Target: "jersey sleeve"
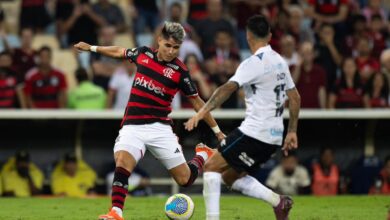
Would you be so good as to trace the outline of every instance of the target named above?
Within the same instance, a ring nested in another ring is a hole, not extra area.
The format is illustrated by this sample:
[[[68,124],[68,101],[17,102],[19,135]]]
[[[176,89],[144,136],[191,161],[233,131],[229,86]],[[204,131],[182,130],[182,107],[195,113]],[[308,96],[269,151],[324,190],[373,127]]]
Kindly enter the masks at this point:
[[[184,94],[188,97],[193,97],[198,96],[198,93],[195,85],[190,76],[189,72],[187,71],[183,71],[179,82],[179,88],[183,94]]]
[[[240,88],[244,85],[249,83],[253,83],[259,76],[259,74],[255,71],[262,71],[263,67],[262,63],[250,58],[241,63],[237,69],[235,73],[229,80],[229,81],[233,81],[239,84]]]
[[[289,69],[286,63],[286,69],[285,67],[286,71],[285,69],[286,75],[285,80],[286,86],[286,90],[289,90],[295,88],[295,83],[294,83]]]
[[[135,48],[131,48],[131,49],[129,48],[124,51],[124,58],[127,59],[132,62],[136,62],[136,60],[140,53],[145,50],[144,48],[146,47],[137,47]]]

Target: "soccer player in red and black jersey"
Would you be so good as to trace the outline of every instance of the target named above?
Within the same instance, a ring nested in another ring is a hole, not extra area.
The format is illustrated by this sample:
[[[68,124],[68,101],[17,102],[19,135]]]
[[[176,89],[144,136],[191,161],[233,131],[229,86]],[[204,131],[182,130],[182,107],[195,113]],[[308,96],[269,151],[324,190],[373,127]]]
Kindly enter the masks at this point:
[[[166,22],[158,39],[158,49],[156,50],[146,47],[127,49],[115,46],[92,46],[82,41],[74,46],[81,51],[91,51],[115,58],[123,58],[135,63],[137,68],[129,100],[122,123],[122,127],[116,140],[114,151],[116,166],[112,191],[112,208],[108,214],[99,216],[99,220],[123,220],[122,212],[128,186],[128,179],[132,171],[147,149],[168,169],[171,175],[180,186],[190,186],[202,170],[204,162],[214,153],[211,149],[201,144],[196,147],[196,156],[187,164],[177,139],[170,126],[171,120],[168,115],[171,111],[171,102],[176,92],[180,91],[186,95],[197,112],[204,104],[203,100],[199,97],[195,86],[185,65],[177,58],[181,44],[185,36],[185,31],[180,24],[172,22]],[[212,116],[208,114],[204,119],[215,133],[218,139],[222,140],[225,135],[221,132]]]

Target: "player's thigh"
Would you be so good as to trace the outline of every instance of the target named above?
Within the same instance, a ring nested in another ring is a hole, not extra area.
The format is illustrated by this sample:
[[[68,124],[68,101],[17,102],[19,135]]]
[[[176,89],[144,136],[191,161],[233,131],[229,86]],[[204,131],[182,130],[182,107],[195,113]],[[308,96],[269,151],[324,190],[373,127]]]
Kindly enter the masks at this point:
[[[182,164],[186,162],[183,154],[181,145],[178,142],[177,136],[173,133],[172,128],[168,125],[161,124],[159,123],[155,123],[150,131],[149,135],[150,137],[146,143],[147,150],[149,150],[154,156],[157,159],[169,170]]]
[[[236,129],[226,137],[225,142],[220,146],[219,151],[224,159],[226,160],[230,167],[234,168],[238,173],[245,172],[250,172],[258,168],[260,164],[264,163],[274,154],[276,150],[279,146],[265,143],[258,140],[245,135],[238,129]]]
[[[128,125],[123,127],[119,132],[118,136],[116,139],[114,147],[114,154],[117,167],[118,166],[127,166],[124,168],[130,167],[132,170],[145,153],[146,149],[144,141],[140,130],[136,126]]]

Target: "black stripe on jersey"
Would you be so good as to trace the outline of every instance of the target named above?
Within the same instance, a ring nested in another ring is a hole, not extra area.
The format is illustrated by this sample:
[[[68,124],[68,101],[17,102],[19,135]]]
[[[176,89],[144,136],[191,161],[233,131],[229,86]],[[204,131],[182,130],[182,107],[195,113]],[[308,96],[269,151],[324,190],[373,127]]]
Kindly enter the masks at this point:
[[[58,94],[51,94],[43,95],[33,94],[32,97],[34,100],[39,101],[49,101],[56,100],[58,96],[56,95]]]
[[[130,102],[136,102],[144,104],[152,105],[162,107],[166,107],[166,106],[159,103],[151,99],[136,95],[137,94],[131,94],[130,97]]]
[[[137,71],[142,74],[147,76],[155,80],[172,89],[176,89],[178,85],[177,83],[162,75],[158,73],[153,70],[146,67],[142,65],[138,65],[137,67]]]
[[[166,93],[164,93],[164,96],[160,94],[154,92],[154,91],[148,89],[143,86],[138,85],[133,87],[143,92],[147,93],[156,97],[167,102],[170,102],[172,100],[172,96]]]
[[[0,87],[0,91],[14,90],[15,90],[15,86],[9,86],[5,87]]]
[[[158,117],[167,117],[170,112],[170,111],[161,110],[149,108],[134,107],[130,106],[128,108],[127,115],[137,116],[146,115],[150,115]]]
[[[5,101],[12,100],[13,101],[15,97],[13,96],[0,96],[0,101]]]
[[[134,124],[151,124],[149,123],[159,122],[165,124],[171,125],[172,123],[172,121],[170,120],[163,120],[155,118],[153,119],[126,119],[123,124],[123,125]]]

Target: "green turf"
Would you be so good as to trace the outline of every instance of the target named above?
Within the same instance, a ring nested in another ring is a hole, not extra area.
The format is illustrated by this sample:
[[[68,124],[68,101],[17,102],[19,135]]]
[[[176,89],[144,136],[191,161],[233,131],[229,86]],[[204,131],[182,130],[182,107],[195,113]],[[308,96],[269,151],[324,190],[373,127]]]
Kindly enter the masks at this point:
[[[110,201],[109,198],[87,199],[43,198],[22,199],[0,198],[0,220],[82,220],[97,219],[97,216],[108,209]],[[291,220],[386,220],[388,207],[390,204],[390,196],[340,196],[338,197],[294,197],[295,205],[291,214]],[[271,208],[263,202],[244,197],[236,196],[223,196],[221,202],[221,220],[261,220],[274,220]],[[163,209],[166,198],[162,197],[149,197],[147,198],[130,198],[127,200],[125,213],[126,220],[161,220],[166,219],[164,215]],[[201,196],[192,196],[196,206],[193,220],[205,220],[203,200]]]

